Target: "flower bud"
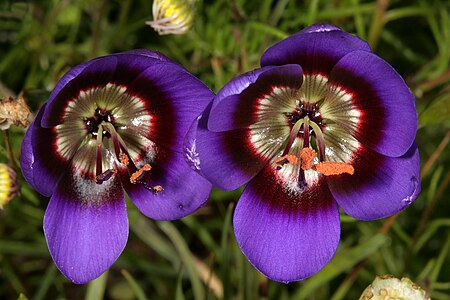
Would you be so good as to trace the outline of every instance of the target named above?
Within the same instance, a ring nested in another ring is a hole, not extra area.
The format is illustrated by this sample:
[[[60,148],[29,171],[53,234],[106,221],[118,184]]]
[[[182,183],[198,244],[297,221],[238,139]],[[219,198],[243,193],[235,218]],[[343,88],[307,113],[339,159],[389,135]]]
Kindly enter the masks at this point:
[[[14,198],[19,192],[19,187],[16,174],[14,170],[7,165],[0,162],[0,209],[2,209],[4,205],[8,204],[10,200]]]
[[[146,22],[146,24],[154,28],[160,35],[175,34],[184,34],[192,28],[194,18],[195,0],[154,0],[153,5],[153,21]]]

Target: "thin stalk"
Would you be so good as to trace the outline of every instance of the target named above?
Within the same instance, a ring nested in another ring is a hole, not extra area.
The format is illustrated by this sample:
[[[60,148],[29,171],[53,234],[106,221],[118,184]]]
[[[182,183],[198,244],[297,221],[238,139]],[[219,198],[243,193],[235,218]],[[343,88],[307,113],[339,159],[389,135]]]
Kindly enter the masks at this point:
[[[17,170],[19,169],[18,164],[15,158],[12,148],[10,139],[9,132],[8,130],[3,130],[3,133],[5,141],[7,152],[9,159],[13,168],[13,169]]]
[[[450,140],[450,130],[449,130],[442,140],[440,144],[439,145],[426,162],[422,168],[421,173],[421,179],[423,179],[428,173],[439,157],[446,148]]]
[[[443,180],[436,193],[429,204],[426,208],[418,224],[419,224],[414,234],[411,242],[409,246],[405,261],[404,268],[404,272],[408,271],[409,266],[410,266],[409,262],[411,261],[414,251],[415,246],[422,233],[427,226],[431,216],[435,208],[442,197],[445,191],[450,185],[450,170],[446,176]]]
[[[371,25],[369,34],[368,41],[374,51],[377,45],[379,40],[380,34],[386,22],[385,20],[385,16],[387,8],[389,4],[389,0],[377,0],[375,13],[374,13]]]

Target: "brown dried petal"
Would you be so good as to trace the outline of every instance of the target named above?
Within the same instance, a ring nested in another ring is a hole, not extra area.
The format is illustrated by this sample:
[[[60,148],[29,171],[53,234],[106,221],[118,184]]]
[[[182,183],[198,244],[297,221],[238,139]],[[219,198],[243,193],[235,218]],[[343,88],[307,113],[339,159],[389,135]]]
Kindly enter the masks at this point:
[[[30,110],[27,105],[22,95],[19,95],[15,100],[12,96],[7,96],[1,99],[0,104],[0,129],[7,130],[12,124],[23,127],[25,128],[28,127],[30,123],[28,119],[30,115]]]

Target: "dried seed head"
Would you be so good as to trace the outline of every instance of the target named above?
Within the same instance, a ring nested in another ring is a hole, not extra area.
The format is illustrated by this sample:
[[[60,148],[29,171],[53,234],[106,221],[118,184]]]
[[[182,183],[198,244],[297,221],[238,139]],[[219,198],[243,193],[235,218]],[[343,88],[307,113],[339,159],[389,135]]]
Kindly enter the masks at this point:
[[[360,300],[386,300],[390,299],[403,300],[428,300],[430,299],[426,294],[424,290],[420,288],[417,284],[413,283],[409,278],[402,278],[401,280],[391,275],[384,275],[380,276],[377,276],[373,282],[367,287],[359,299]]]
[[[30,110],[27,105],[22,95],[20,95],[14,99],[13,97],[7,96],[1,99],[0,104],[0,129],[4,130],[8,129],[12,124],[26,128],[30,123],[28,119],[30,115]]]

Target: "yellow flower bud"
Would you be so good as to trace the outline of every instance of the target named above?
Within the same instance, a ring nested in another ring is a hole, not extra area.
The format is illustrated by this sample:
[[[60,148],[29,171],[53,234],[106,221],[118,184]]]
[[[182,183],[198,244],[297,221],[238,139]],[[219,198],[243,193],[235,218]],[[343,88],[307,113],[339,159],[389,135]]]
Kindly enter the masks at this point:
[[[16,174],[14,170],[7,165],[0,162],[0,209],[2,209],[4,205],[8,204],[10,200],[14,198],[19,192],[19,187]]]
[[[145,22],[155,29],[160,35],[173,34],[183,34],[190,30],[193,24],[194,18],[195,0],[154,0],[153,5],[153,21]]]

